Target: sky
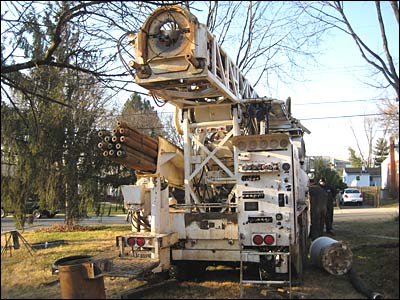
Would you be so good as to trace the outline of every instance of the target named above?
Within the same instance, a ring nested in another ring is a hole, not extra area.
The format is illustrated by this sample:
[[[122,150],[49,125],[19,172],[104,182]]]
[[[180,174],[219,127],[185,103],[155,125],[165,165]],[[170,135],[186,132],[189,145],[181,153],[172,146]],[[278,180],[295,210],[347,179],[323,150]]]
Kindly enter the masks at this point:
[[[292,115],[312,132],[305,135],[306,151],[307,156],[328,156],[346,160],[349,158],[349,146],[358,152],[358,143],[364,155],[368,154],[364,126],[365,115],[378,113],[378,106],[384,97],[393,97],[394,91],[390,88],[386,92],[371,87],[366,82],[373,78],[371,68],[364,60],[351,37],[340,31],[335,30],[325,37],[323,45],[323,53],[317,57],[319,65],[305,63],[307,67],[303,75],[306,81],[286,83],[277,80],[270,81],[267,90],[261,84],[255,88],[259,96],[285,100],[290,96],[292,100]],[[348,17],[357,32],[371,48],[381,54],[382,44],[376,14],[374,1],[344,1],[345,10]],[[381,1],[381,6],[392,54],[398,70],[399,58],[399,27],[396,21],[389,3]],[[160,113],[171,113],[175,110],[171,105],[167,105],[160,109],[154,105]],[[118,101],[121,108],[129,95],[123,94]],[[195,13],[201,23],[205,23],[207,16]],[[144,93],[148,92],[133,83],[134,89]],[[382,136],[383,132],[379,127],[374,140]],[[224,49],[229,56],[231,50],[227,45]]]
[[[278,83],[278,89],[277,98],[285,99],[285,95],[292,97],[292,114],[297,118],[310,130],[311,134],[305,136],[307,156],[331,156],[343,159],[348,159],[349,155],[348,147],[358,150],[355,134],[365,156],[367,152],[367,144],[364,127],[365,116],[355,117],[340,117],[346,116],[373,114],[378,112],[378,106],[381,102],[381,98],[388,95],[382,91],[371,87],[366,84],[368,77],[372,74],[371,69],[365,62],[351,37],[341,32],[337,32],[326,41],[326,46],[329,50],[319,60],[323,62],[319,68],[310,71],[309,81],[305,83],[296,83],[289,86]],[[376,52],[381,44],[376,18],[376,14],[373,8],[374,3],[353,2],[350,8],[355,8],[349,13],[350,22],[354,22],[355,27]],[[397,49],[393,52],[398,66],[399,29],[393,15],[390,25],[386,24],[388,29],[392,29],[389,41],[394,41]],[[376,138],[382,136],[383,130],[377,129]],[[387,92],[394,93],[391,88]],[[350,128],[354,127],[354,133]]]
[[[339,31],[331,31],[324,43],[324,53],[317,57],[319,65],[314,68],[307,68],[305,76],[306,82],[299,82],[285,83],[277,81],[272,83],[267,92],[261,87],[256,88],[257,93],[261,96],[271,97],[282,100],[286,100],[290,96],[292,100],[292,115],[312,132],[305,135],[306,151],[307,156],[330,156],[338,159],[349,160],[349,146],[358,152],[357,140],[364,155],[367,155],[367,146],[364,127],[365,115],[378,113],[378,106],[384,96],[393,96],[394,90],[388,89],[384,92],[371,87],[365,83],[372,77],[371,68],[362,58],[360,53],[351,37]],[[382,44],[379,31],[374,2],[360,2],[345,2],[345,10],[356,31],[361,35],[372,49],[379,52]],[[385,16],[388,12],[389,18],[384,18],[390,44],[395,46],[392,50],[397,67],[399,62],[399,28],[390,7],[387,3],[382,5],[382,11]],[[174,108],[168,105],[159,112],[171,112]],[[383,130],[377,128],[375,139],[382,136]],[[230,49],[225,49],[228,54]],[[200,22],[204,22],[200,17]]]

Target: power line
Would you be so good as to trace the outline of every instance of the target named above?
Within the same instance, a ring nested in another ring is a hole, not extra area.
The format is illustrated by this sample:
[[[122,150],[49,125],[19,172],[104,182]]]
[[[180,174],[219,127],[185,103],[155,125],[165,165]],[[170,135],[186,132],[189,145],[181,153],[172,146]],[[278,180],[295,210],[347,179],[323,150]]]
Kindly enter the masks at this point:
[[[358,117],[377,116],[381,116],[386,114],[380,113],[376,113],[374,114],[365,114],[351,115],[331,116],[320,117],[302,118],[297,118],[298,120],[302,121],[311,120],[328,119],[345,118]],[[150,114],[155,114],[153,115],[160,114],[167,114],[171,115],[174,113],[172,112],[148,112],[144,113],[138,113],[124,114],[124,116],[133,116],[137,115],[142,116],[147,116]],[[112,115],[114,116],[110,116],[110,118],[113,117],[117,117],[121,115]]]
[[[365,114],[355,115],[339,116],[321,117],[314,118],[298,119],[301,121],[312,120],[327,119],[344,118],[358,117],[375,116],[380,116],[385,114],[379,113],[376,114]]]
[[[291,105],[313,105],[328,104],[345,103],[361,102],[378,101],[384,101],[384,99],[376,98],[378,99],[364,99],[350,100],[334,101],[330,101],[322,102],[324,101],[317,102],[299,103],[294,103]]]

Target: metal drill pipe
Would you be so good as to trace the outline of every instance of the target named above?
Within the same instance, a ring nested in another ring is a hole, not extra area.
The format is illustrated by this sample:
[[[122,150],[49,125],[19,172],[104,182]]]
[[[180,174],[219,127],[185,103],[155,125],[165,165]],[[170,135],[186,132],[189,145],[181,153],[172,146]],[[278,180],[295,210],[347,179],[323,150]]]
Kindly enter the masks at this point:
[[[129,129],[124,128],[120,128],[120,135],[122,136],[129,137],[129,138],[138,142],[141,144],[144,144],[156,151],[157,151],[158,147],[158,140],[157,142],[153,139],[148,136],[138,133],[135,132]]]
[[[107,143],[107,148],[110,150],[114,148],[114,144],[112,143]]]
[[[140,171],[150,172],[154,173],[156,170],[156,164],[136,158],[136,157],[130,154],[125,154],[125,156],[123,157],[114,156],[109,158],[113,161],[117,163],[121,164],[128,168],[134,169]]]
[[[123,121],[119,121],[118,120],[117,125],[119,128],[120,134],[127,135],[135,135],[138,137],[142,137],[149,141],[149,142],[155,146],[159,145],[158,144],[158,140],[154,139],[147,135],[143,134],[139,131],[131,127],[130,127],[128,123]]]
[[[117,127],[113,129],[112,130],[112,135],[117,135],[119,132],[119,128]]]
[[[107,155],[112,156],[116,156],[117,152],[116,150],[112,149],[108,151],[109,154]]]
[[[103,137],[111,134],[107,131],[105,130],[100,130],[98,133],[98,137],[103,138],[105,138]]]
[[[129,144],[125,143],[117,143],[115,144],[115,148],[116,150],[129,151],[134,150],[145,154],[145,155],[150,157],[156,160],[157,158],[158,153],[152,149],[149,148],[145,146],[139,149],[133,147]]]
[[[98,144],[98,148],[102,150],[107,150],[108,149],[107,144],[108,143],[103,142],[99,142]]]
[[[155,159],[137,151],[130,149],[128,151],[124,151],[120,150],[117,151],[117,156],[122,157],[127,156],[125,155],[130,155],[137,158],[138,159],[146,161],[152,164],[156,164],[156,159]]]
[[[132,149],[142,153],[144,153],[148,156],[152,157],[155,159],[157,158],[158,154],[157,150],[148,146],[147,144],[141,143],[129,137],[123,136],[121,136],[120,139],[120,143],[121,145],[125,145]]]

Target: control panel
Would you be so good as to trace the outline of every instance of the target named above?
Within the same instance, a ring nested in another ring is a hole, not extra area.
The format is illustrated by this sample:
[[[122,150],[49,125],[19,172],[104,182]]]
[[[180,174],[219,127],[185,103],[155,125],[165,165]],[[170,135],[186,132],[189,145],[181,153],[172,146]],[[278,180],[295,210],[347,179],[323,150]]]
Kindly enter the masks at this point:
[[[274,242],[268,245],[288,245],[292,222],[291,213],[293,210],[293,182],[292,149],[290,138],[288,134],[269,134],[267,135],[245,136],[235,137],[234,144],[236,147],[236,161],[238,181],[237,182],[237,190],[240,213],[239,221],[244,245],[250,246],[254,246],[254,235],[266,235],[274,237]],[[260,243],[260,245],[265,245],[265,243]]]

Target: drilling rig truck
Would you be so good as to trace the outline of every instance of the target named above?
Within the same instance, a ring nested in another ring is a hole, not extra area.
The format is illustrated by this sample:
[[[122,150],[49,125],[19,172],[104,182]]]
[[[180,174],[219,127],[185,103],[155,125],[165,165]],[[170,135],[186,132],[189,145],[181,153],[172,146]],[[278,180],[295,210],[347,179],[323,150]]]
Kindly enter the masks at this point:
[[[155,10],[146,20],[138,32],[129,34],[133,58],[125,64],[134,77],[134,82],[147,90],[154,99],[175,105],[175,128],[183,137],[183,149],[160,137],[156,140],[141,137],[141,146],[157,145],[153,164],[140,164],[150,160],[146,155],[147,151],[141,151],[142,160],[136,161],[137,183],[121,186],[125,206],[131,214],[132,231],[116,237],[120,257],[130,257],[134,260],[156,260],[152,273],[168,271],[178,277],[183,275],[188,268],[213,264],[225,264],[240,268],[240,282],[281,284],[290,283],[293,273],[301,277],[306,256],[309,225],[308,177],[306,171],[304,133],[310,133],[291,113],[290,97],[285,101],[259,96],[240,70],[228,56],[205,25],[201,24],[189,10],[180,6],[164,6]],[[258,278],[246,277],[246,270],[256,269]],[[127,124],[124,130],[135,132]],[[130,155],[132,160],[138,159],[138,155]]]

